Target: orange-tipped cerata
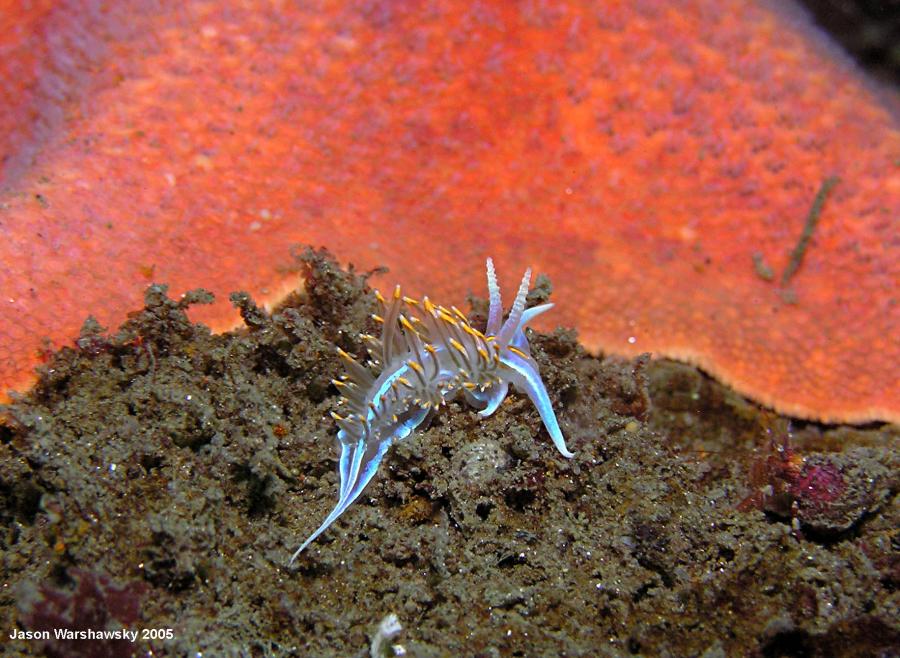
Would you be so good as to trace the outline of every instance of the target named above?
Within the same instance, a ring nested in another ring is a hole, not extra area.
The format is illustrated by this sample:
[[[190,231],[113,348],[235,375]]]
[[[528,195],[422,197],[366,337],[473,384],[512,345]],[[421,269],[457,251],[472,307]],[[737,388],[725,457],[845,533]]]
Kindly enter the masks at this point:
[[[142,289],[151,281],[168,281],[176,292],[200,286],[214,290],[220,302],[195,314],[219,329],[235,322],[226,293],[239,288],[268,299],[296,281],[285,272],[292,243],[322,244],[362,269],[385,263],[409,292],[461,303],[467,290],[480,290],[484,255],[492,254],[503,272],[531,265],[554,280],[555,323],[576,325],[588,347],[629,354],[646,350],[694,362],[746,394],[790,414],[831,421],[900,420],[900,331],[898,221],[900,213],[900,131],[887,99],[783,4],[729,0],[586,2],[448,2],[145,2],[73,2],[33,2],[0,13],[0,168],[0,389],[25,385],[44,341],[68,345],[88,312],[112,327],[141,304]],[[839,179],[822,204],[798,271],[782,286],[780,279],[824,181]]]

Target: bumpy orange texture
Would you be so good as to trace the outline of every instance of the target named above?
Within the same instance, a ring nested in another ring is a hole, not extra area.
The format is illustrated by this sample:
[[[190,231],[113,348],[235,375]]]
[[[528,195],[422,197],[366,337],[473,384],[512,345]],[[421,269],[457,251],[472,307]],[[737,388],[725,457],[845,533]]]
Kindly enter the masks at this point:
[[[221,329],[235,322],[226,294],[237,288],[270,298],[296,279],[285,272],[292,243],[322,244],[363,270],[385,263],[392,270],[377,281],[459,306],[468,290],[484,293],[483,257],[493,255],[508,295],[527,264],[552,277],[557,308],[542,326],[575,325],[588,347],[629,354],[647,351],[693,361],[745,394],[790,414],[827,420],[900,419],[897,283],[900,279],[900,131],[886,99],[783,4],[724,0],[567,2],[563,0],[286,2],[85,2],[10,4],[1,14],[0,181],[0,388],[28,382],[44,337],[56,345],[70,344],[87,312],[113,327],[141,303],[142,289],[152,280],[169,282],[176,293],[201,285],[215,291],[220,303],[195,315]],[[802,266],[785,291],[756,274],[751,256],[761,254],[777,273],[783,270],[817,189],[832,174],[842,179],[827,202]]]

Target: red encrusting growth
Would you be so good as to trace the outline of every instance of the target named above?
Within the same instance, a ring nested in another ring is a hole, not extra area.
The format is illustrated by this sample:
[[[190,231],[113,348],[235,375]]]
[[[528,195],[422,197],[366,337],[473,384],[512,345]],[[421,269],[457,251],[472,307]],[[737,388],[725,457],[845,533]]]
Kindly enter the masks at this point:
[[[57,346],[71,342],[87,312],[112,327],[137,306],[149,279],[169,282],[176,291],[204,285],[220,300],[194,315],[221,330],[237,322],[226,293],[239,288],[270,300],[295,283],[288,248],[293,243],[322,244],[362,269],[385,264],[410,293],[461,301],[468,290],[480,290],[482,257],[492,254],[501,272],[516,271],[530,263],[553,278],[557,308],[550,323],[574,324],[587,347],[629,354],[649,351],[694,362],[746,394],[790,414],[826,420],[900,419],[897,282],[900,278],[897,219],[900,202],[900,133],[896,117],[850,65],[779,5],[728,0],[648,2],[358,2],[224,6],[197,0],[160,13],[158,3],[131,0],[107,9],[74,1],[9,12],[8,21],[24,20],[29,34],[3,32],[4,43],[33,43],[8,50],[0,109],[0,126],[21,126],[5,143],[0,180],[0,388],[27,384],[44,336]],[[760,253],[778,275],[784,270],[818,188],[830,176],[839,176],[788,292],[756,275],[752,256]]]

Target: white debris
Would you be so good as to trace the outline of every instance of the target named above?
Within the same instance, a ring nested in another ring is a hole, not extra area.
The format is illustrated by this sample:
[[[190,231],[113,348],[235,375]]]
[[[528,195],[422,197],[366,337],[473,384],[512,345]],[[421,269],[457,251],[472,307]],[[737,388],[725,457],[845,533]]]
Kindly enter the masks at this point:
[[[397,644],[393,645],[389,643],[403,630],[396,614],[390,613],[382,619],[372,640],[370,646],[370,654],[371,658],[388,658],[407,655],[404,646]]]

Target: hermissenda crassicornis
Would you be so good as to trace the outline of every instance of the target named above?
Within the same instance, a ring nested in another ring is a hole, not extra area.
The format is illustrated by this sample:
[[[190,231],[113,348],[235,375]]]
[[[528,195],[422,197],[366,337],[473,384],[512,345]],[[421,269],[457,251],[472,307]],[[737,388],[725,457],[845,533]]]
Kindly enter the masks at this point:
[[[566,457],[571,457],[535,362],[531,356],[524,329],[530,321],[553,306],[548,303],[525,310],[525,299],[529,288],[531,270],[526,270],[506,323],[502,323],[502,302],[492,260],[487,258],[487,279],[490,302],[486,332],[482,333],[470,325],[464,314],[455,307],[436,306],[426,297],[420,301],[402,296],[398,285],[389,300],[375,292],[383,307],[383,316],[374,316],[383,325],[381,338],[364,334],[371,360],[364,366],[339,347],[337,352],[347,363],[348,374],[333,382],[342,394],[342,413],[331,413],[339,428],[338,434],[341,450],[339,464],[340,482],[339,501],[333,510],[292,556],[291,562],[350,506],[373,477],[382,458],[392,443],[406,438],[435,410],[462,392],[470,404],[479,408],[481,418],[493,414],[507,395],[509,383],[528,395],[535,405],[557,449]]]

